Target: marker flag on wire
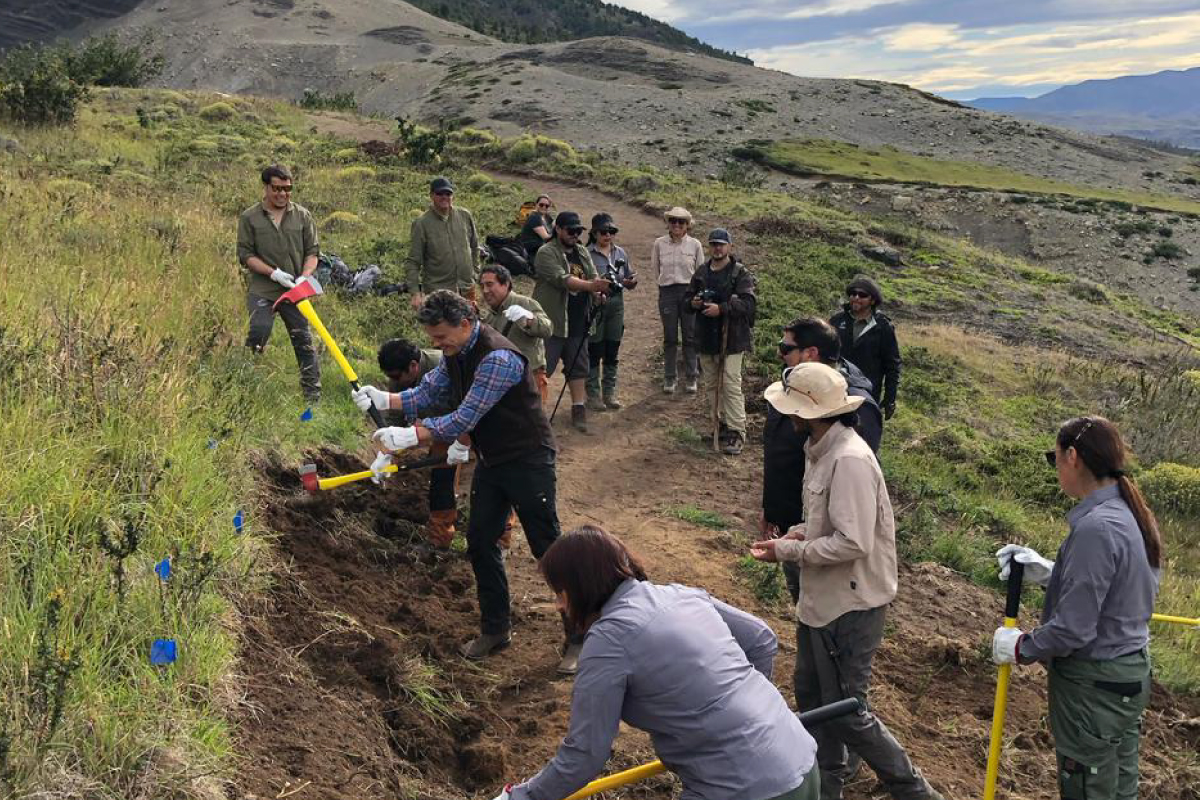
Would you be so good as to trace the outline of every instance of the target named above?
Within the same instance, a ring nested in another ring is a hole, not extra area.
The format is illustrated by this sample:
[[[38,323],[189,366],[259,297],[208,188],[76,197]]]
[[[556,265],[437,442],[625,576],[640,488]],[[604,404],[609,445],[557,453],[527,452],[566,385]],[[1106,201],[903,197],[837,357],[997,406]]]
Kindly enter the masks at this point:
[[[311,407],[305,409],[300,416],[300,421],[305,422],[311,421],[314,417],[314,413]]]
[[[166,582],[170,580],[171,574],[171,566],[170,557],[165,558],[155,566],[155,573],[157,574],[161,581]]]
[[[166,665],[176,662],[177,650],[175,639],[157,639],[152,642],[150,653],[150,662],[154,665]]]
[[[233,517],[233,524],[236,532],[240,535],[243,531],[244,523],[244,517],[243,513],[240,509]]]

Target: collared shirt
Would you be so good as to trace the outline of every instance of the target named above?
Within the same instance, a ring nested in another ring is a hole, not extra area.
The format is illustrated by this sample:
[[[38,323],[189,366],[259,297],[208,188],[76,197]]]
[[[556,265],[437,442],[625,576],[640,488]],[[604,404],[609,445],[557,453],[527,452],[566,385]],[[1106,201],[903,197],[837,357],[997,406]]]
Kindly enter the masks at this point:
[[[1149,642],[1149,625],[1158,588],[1159,571],[1149,565],[1141,532],[1117,485],[1096,489],[1067,514],[1070,531],[1059,550],[1047,590],[1041,625],[1021,639],[1019,652],[1022,660],[1047,660],[1054,657],[1077,656],[1094,660],[1107,660],[1139,650]]]
[[[855,341],[865,333],[876,325],[876,321],[874,313],[865,319],[861,319],[855,318],[853,324],[853,337]]]
[[[655,240],[652,247],[650,266],[657,278],[657,285],[664,286],[690,283],[695,270],[705,261],[704,247],[698,240],[686,234],[679,242],[674,242],[668,234]]]
[[[419,289],[425,293],[443,289],[457,291],[473,286],[476,279],[478,240],[475,223],[470,212],[455,205],[445,217],[432,208],[412,222],[409,254],[406,260],[406,280],[413,291]]]
[[[257,257],[273,268],[281,270],[293,276],[301,276],[304,262],[308,257],[319,255],[319,242],[315,224],[309,210],[290,201],[277,227],[268,210],[259,202],[242,212],[239,217],[237,233],[237,256],[239,263],[246,267],[249,257]],[[248,290],[251,294],[275,300],[287,290],[267,276],[249,270]]]
[[[823,627],[849,611],[869,610],[889,603],[896,595],[898,584],[894,521],[890,500],[878,462],[868,445],[854,430],[837,421],[817,443],[810,438],[805,445],[806,459],[803,506],[806,518],[803,540],[783,539],[776,544],[777,558],[801,564],[803,575],[797,613],[800,622],[812,627]]]
[[[696,589],[677,585],[659,585],[630,579],[618,586],[585,636],[573,689],[569,729],[553,760],[532,779],[510,790],[511,800],[562,800],[597,776],[608,759],[621,721],[649,733],[657,755],[683,782],[682,800],[768,800],[799,786],[815,762],[816,744],[770,680],[778,640],[767,624]]]
[[[509,350],[497,350],[485,356],[480,362],[475,372],[474,379],[463,400],[453,412],[439,417],[421,419],[421,425],[429,430],[436,440],[451,441],[472,430],[483,416],[497,404],[506,392],[524,378],[525,363],[521,356]],[[400,407],[407,419],[416,419],[423,410],[453,403],[451,378],[447,370],[447,357],[443,359],[433,370],[425,375],[417,386],[400,393]],[[479,339],[480,323],[476,322],[468,342],[460,352],[451,358],[463,361]]]
[[[532,372],[546,367],[544,339],[553,335],[553,325],[539,303],[531,298],[510,291],[499,307],[493,308],[485,303],[479,307],[481,321],[495,329],[511,341],[526,358]],[[528,323],[509,323],[504,314],[505,310],[514,306],[523,308],[534,314],[533,320]]]

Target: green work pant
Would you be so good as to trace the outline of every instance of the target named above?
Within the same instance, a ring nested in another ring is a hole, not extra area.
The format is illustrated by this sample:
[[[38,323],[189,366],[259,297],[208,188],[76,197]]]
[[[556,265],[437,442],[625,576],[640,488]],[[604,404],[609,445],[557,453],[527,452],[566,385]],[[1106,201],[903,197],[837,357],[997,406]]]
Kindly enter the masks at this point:
[[[1130,800],[1138,796],[1138,754],[1141,716],[1150,696],[1150,660],[1147,652],[1143,650],[1110,660],[1096,661],[1076,657],[1054,659],[1049,666],[1049,722],[1054,738],[1059,772],[1060,796],[1064,800]]]
[[[801,785],[771,799],[772,800],[820,800],[820,769],[815,765],[804,777]]]
[[[624,331],[624,303],[622,295],[611,296],[599,310],[589,342],[589,355],[590,367],[586,386],[589,397],[600,397],[602,389],[605,398],[614,397],[616,393],[619,357],[619,349]],[[603,368],[603,385],[601,379]]]

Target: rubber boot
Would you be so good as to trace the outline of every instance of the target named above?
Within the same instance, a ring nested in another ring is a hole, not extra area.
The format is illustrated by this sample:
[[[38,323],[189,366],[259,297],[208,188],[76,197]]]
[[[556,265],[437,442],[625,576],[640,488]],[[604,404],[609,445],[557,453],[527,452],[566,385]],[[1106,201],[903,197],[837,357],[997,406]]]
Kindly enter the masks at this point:
[[[444,549],[449,548],[456,534],[457,509],[432,510],[424,530],[427,540],[436,547]]]
[[[603,372],[602,387],[604,403],[607,409],[618,410],[623,406],[617,398],[617,388],[618,364],[605,364]]]

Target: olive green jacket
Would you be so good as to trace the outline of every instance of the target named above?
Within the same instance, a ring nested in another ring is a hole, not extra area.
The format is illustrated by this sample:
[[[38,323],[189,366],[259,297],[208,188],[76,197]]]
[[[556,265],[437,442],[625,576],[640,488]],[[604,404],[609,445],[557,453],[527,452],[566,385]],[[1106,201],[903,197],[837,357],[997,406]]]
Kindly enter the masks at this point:
[[[534,259],[535,287],[532,298],[540,303],[553,325],[553,337],[567,337],[567,305],[569,292],[565,281],[571,274],[565,248],[557,238],[553,238],[539,249]],[[575,249],[579,254],[584,274],[578,277],[589,280],[599,277],[587,248],[582,244],[576,244]]]
[[[427,293],[442,289],[458,291],[472,287],[477,279],[478,251],[478,238],[475,223],[470,212],[463,208],[452,207],[449,215],[442,217],[432,207],[412,223],[409,254],[406,260],[406,280],[411,291]]]
[[[526,358],[532,372],[546,367],[544,340],[554,334],[552,323],[540,304],[531,298],[511,291],[498,309],[492,309],[486,302],[479,304],[480,319],[510,340]],[[534,319],[511,324],[504,316],[504,311],[515,305],[534,313]]]
[[[273,268],[281,270],[295,277],[301,276],[306,257],[319,255],[319,243],[316,228],[310,212],[299,204],[289,203],[278,229],[260,201],[242,212],[239,218],[237,233],[237,255],[239,263],[248,270],[248,289],[250,294],[273,300],[281,296],[287,289],[267,276],[249,269],[246,265],[251,256],[257,257]]]

